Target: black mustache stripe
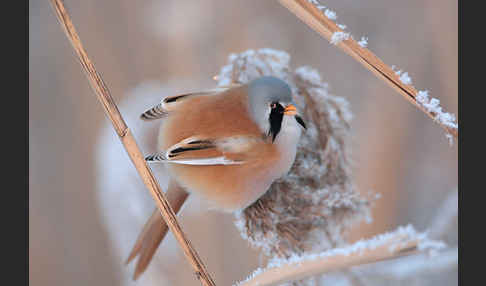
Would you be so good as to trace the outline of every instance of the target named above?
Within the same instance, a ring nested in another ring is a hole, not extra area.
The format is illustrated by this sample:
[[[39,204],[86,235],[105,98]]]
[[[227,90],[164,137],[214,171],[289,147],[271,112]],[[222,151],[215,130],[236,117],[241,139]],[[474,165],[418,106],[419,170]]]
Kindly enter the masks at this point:
[[[274,141],[277,135],[280,131],[283,118],[284,114],[283,115],[284,110],[283,106],[279,103],[277,102],[272,103],[275,104],[273,108],[271,110],[269,118],[270,128],[269,133],[272,137],[272,142]]]

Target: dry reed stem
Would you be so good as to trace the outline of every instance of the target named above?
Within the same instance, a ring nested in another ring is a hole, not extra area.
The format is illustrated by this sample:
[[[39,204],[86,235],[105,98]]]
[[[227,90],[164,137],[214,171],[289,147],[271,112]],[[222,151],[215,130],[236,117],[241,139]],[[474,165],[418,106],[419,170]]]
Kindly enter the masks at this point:
[[[296,261],[274,267],[268,268],[257,274],[245,281],[237,284],[239,286],[266,286],[279,285],[286,282],[297,281],[306,278],[331,272],[341,270],[354,266],[392,259],[416,253],[420,239],[409,240],[402,243],[401,241],[407,238],[407,235],[399,234],[391,238],[385,243],[375,248],[358,250],[348,254],[340,254]]]
[[[359,62],[379,78],[384,81],[407,100],[418,108],[439,124],[447,133],[452,134],[457,140],[458,130],[435,120],[435,114],[426,110],[416,99],[418,92],[412,85],[402,83],[399,77],[392,68],[388,66],[368,49],[361,46],[351,37],[341,41],[336,45],[346,53]],[[306,0],[278,0],[281,4],[297,16],[301,20],[326,39],[330,41],[335,32],[344,32],[333,21],[328,18],[314,5]]]
[[[168,226],[181,246],[186,257],[194,269],[197,277],[203,285],[210,286],[214,286],[215,284],[210,276],[201,260],[182,230],[170,205],[167,201],[164,194],[154,176],[151,170],[147,165],[143,155],[137,145],[136,141],[122,117],[107,87],[98,73],[83,47],[83,46],[71,20],[61,0],[51,0],[54,9],[59,21],[71,43],[85,72],[88,79],[106,113],[112,122],[113,126],[130,158],[144,183],[149,190]]]

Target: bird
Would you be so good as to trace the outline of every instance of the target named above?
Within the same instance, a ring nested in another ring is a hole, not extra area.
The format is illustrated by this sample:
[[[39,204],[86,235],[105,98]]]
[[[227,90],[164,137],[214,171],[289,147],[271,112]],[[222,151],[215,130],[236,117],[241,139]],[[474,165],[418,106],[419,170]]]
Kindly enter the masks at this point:
[[[298,111],[292,98],[292,90],[286,82],[273,76],[262,76],[244,84],[235,84],[210,90],[165,97],[160,103],[141,114],[140,119],[147,121],[160,120],[160,125],[156,152],[145,157],[148,163],[165,163],[170,178],[165,196],[176,214],[191,193],[210,203],[213,208],[228,212],[244,209],[261,197],[270,187],[272,182],[288,173],[295,159],[298,143],[302,132],[307,126]],[[133,277],[135,281],[147,268],[156,250],[169,230],[157,208],[155,209],[140,233],[127,259],[127,264],[139,256]]]

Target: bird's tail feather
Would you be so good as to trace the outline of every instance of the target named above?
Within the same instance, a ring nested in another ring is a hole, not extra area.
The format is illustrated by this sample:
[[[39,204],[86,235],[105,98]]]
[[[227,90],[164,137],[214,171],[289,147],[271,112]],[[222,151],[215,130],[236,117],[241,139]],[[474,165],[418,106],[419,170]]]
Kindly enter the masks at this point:
[[[145,224],[142,231],[139,235],[135,244],[127,259],[126,264],[130,263],[135,257],[139,256],[133,278],[135,280],[146,270],[155,252],[167,233],[168,227],[161,215],[158,209],[155,209],[151,216]],[[173,210],[177,214],[186,200],[189,194],[175,182],[171,179],[166,195],[167,199]]]

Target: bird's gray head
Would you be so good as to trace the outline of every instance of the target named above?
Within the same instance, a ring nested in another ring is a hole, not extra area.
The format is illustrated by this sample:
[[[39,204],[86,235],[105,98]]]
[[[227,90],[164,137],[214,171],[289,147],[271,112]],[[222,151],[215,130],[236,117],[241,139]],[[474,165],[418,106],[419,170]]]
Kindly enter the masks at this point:
[[[255,121],[262,131],[271,136],[274,141],[282,127],[282,121],[286,115],[294,117],[296,122],[305,128],[305,125],[302,119],[297,113],[297,111],[293,103],[291,90],[287,83],[275,77],[269,76],[264,76],[250,82],[248,85],[249,109],[253,120]]]

